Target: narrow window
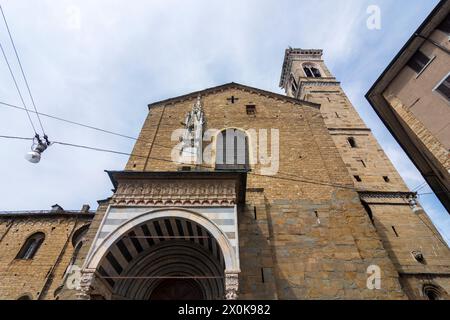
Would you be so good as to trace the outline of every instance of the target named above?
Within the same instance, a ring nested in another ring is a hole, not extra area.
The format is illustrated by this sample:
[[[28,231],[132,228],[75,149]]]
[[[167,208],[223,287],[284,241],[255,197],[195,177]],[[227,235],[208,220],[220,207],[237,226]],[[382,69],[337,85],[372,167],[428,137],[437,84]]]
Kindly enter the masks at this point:
[[[369,205],[364,201],[361,202],[369,217],[373,225],[375,225],[373,215],[373,213]]]
[[[262,283],[265,283],[265,281],[264,268],[261,268],[261,277]]]
[[[354,178],[357,182],[362,182],[362,180],[360,176],[359,175],[355,175]]]
[[[450,75],[448,75],[436,88],[435,90],[438,92],[448,100],[446,101],[450,101]]]
[[[43,242],[45,238],[44,232],[43,234],[41,231],[30,236],[26,241],[20,250],[16,257],[16,259],[28,260],[33,258],[37,252],[39,248]]]
[[[396,236],[397,237],[399,237],[399,235],[395,227],[393,226],[392,225],[392,229],[394,233]]]
[[[291,75],[291,90],[293,94],[295,94],[297,90],[298,86],[296,81],[293,75]]]
[[[355,138],[351,137],[350,137],[347,139],[349,144],[352,148],[356,148],[357,146]]]
[[[445,19],[437,28],[438,29],[446,33],[446,34],[450,35],[450,13]]]
[[[365,161],[363,160],[359,160],[359,161],[363,167],[366,167]]]
[[[425,67],[429,62],[431,59],[425,55],[425,54],[420,51],[417,51],[408,62],[407,65],[411,68],[417,73],[420,73]]]
[[[387,183],[391,182],[390,181],[390,180],[388,176],[383,176],[384,181]]]
[[[339,116],[338,112],[335,112],[336,118],[340,118],[340,114]]]
[[[256,115],[256,106],[254,105],[246,105],[246,111],[247,115],[254,116]]]
[[[321,224],[320,218],[318,212],[319,211],[314,211],[316,218],[317,224],[321,225],[319,224]]]

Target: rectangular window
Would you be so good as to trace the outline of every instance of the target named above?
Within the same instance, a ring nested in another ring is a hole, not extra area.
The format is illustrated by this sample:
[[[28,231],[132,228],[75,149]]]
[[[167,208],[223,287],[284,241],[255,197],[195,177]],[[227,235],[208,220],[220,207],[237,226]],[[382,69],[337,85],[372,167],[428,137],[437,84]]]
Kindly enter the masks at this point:
[[[450,35],[450,13],[445,19],[437,28],[438,29],[446,33],[446,34]]]
[[[445,79],[434,89],[447,99],[447,101],[450,101],[450,75],[447,75]]]
[[[427,65],[430,61],[431,59],[425,55],[425,54],[420,51],[417,51],[408,62],[407,65],[411,68],[417,73],[420,73]]]
[[[254,105],[246,105],[246,111],[247,115],[255,116],[256,114],[256,106]]]

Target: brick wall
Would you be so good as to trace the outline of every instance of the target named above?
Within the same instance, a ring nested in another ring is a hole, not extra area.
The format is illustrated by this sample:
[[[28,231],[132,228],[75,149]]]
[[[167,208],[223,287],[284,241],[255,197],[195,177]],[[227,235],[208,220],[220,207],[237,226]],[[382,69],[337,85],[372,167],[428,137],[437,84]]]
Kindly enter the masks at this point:
[[[55,290],[61,285],[65,271],[68,266],[74,250],[71,240],[71,234],[89,222],[91,215],[79,218],[73,217],[64,217],[57,215],[35,216],[33,217],[24,214],[6,218],[0,218],[0,299],[16,299],[26,294],[33,299],[56,299]],[[42,232],[46,235],[44,241],[33,258],[29,260],[23,260],[15,259],[19,251],[29,236],[37,232]]]

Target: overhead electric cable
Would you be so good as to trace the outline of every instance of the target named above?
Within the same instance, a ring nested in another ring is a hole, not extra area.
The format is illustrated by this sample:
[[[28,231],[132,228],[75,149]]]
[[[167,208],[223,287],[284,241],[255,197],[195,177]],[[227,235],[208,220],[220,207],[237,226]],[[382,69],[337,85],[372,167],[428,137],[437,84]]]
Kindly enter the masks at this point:
[[[2,6],[0,4],[0,9],[9,37],[15,53],[22,75],[32,102],[32,104],[36,113],[41,129],[45,138],[46,138],[46,134],[41,120],[38,113],[33,96],[31,92],[30,87],[29,85],[23,69],[22,64],[11,33],[6,17],[3,10]]]
[[[19,87],[15,77],[8,59],[4,50],[3,46],[0,41],[0,48],[2,52],[4,58],[9,70],[10,74],[12,78],[21,101],[24,107],[20,107],[16,106],[18,108],[25,110],[33,130],[36,135],[37,133],[35,127],[30,115],[30,112],[27,107]]]
[[[295,175],[290,174],[290,176],[298,178],[297,179],[286,177],[266,175],[256,173],[252,172],[248,172],[247,174],[271,179],[283,180],[287,181],[302,182],[308,184],[312,184],[326,186],[335,187],[344,189],[357,190],[353,186],[345,185],[335,184],[323,181],[305,179],[305,178]],[[117,154],[137,157],[144,158],[148,158],[153,160],[174,163],[174,161],[170,159],[167,159],[135,154],[113,150],[83,145],[77,144],[58,141],[52,141],[51,145],[57,144],[70,147],[79,148],[101,152]],[[32,138],[27,138],[8,136],[1,136],[0,134],[0,138],[21,139],[32,140]],[[208,169],[212,167],[204,165],[197,165],[198,167]]]
[[[30,110],[30,112],[46,117],[60,121],[83,127],[94,130],[114,135],[133,140],[138,140],[140,139],[130,136],[104,129],[85,124],[78,122],[73,121],[52,115],[40,112],[35,112],[37,111]],[[8,107],[21,110],[27,110],[24,108],[11,104],[3,102],[0,101],[0,105],[7,107]]]
[[[0,138],[10,139],[25,140],[33,140],[33,138],[24,137],[12,136],[0,135]]]

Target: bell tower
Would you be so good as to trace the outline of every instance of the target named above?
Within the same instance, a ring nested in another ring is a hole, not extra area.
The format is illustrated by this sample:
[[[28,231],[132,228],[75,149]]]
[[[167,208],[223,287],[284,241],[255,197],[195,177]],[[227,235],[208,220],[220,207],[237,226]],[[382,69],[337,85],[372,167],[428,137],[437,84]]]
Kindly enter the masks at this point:
[[[320,110],[326,125],[354,181],[356,188],[361,191],[400,192],[408,192],[408,189],[400,176],[389,160],[384,152],[347,97],[340,84],[327,67],[322,57],[322,50],[316,49],[294,49],[290,48],[286,50],[281,76],[280,85],[285,91],[288,96],[316,103],[321,105]]]
[[[447,246],[425,212],[416,201],[416,193],[410,192],[399,174],[390,161],[370,130],[365,124],[343,90],[339,82],[332,74],[322,58],[323,50],[311,49],[299,49],[287,48],[285,54],[279,86],[284,89],[288,96],[319,104],[324,122],[344,162],[358,192],[360,200],[397,269],[403,287],[410,297],[414,296],[413,288],[421,288],[423,280],[414,274],[424,273],[429,274],[430,279],[436,279],[446,273],[439,260],[434,260],[435,256],[448,257],[449,253]],[[416,258],[425,252],[428,257],[427,264]]]

